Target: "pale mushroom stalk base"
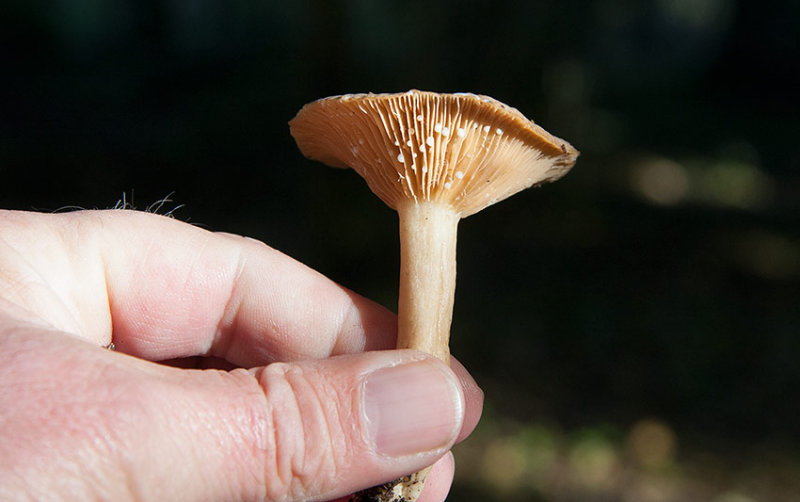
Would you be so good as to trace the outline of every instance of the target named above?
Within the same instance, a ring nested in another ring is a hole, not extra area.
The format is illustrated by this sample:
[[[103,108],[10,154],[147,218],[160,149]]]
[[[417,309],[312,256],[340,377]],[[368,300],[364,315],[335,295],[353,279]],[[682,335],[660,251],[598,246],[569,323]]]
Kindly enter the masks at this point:
[[[361,491],[351,496],[348,502],[413,502],[418,499],[424,487],[425,481],[432,467],[428,467],[422,470],[403,477],[396,480]]]
[[[417,202],[412,200],[404,202],[398,209],[401,252],[401,261],[398,315],[398,331],[397,348],[407,348],[419,350],[433,355],[449,364],[449,336],[453,310],[456,274],[456,253],[457,225],[461,215],[448,206],[430,202]],[[418,499],[430,469],[429,467],[420,471],[358,493],[350,499],[354,502],[412,502]]]

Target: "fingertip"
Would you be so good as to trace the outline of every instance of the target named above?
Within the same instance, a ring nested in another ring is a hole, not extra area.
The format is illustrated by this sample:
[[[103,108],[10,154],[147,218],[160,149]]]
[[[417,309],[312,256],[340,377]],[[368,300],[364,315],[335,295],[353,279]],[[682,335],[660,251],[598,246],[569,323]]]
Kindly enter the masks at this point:
[[[451,358],[450,367],[456,375],[462,388],[465,404],[464,418],[462,428],[456,441],[459,442],[463,440],[473,432],[481,418],[484,399],[484,395],[482,390],[466,368],[456,358]]]

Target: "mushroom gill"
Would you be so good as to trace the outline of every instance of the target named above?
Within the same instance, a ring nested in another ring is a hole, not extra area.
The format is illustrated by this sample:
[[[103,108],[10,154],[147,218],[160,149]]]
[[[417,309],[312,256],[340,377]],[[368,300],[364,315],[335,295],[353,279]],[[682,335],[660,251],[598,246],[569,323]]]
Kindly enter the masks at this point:
[[[394,210],[405,200],[441,202],[450,206],[463,218],[530,186],[556,180],[565,174],[574,163],[578,153],[569,143],[553,136],[518,111],[490,97],[466,93],[442,94],[412,90],[398,94],[355,94],[325,98],[304,106],[290,124],[291,132],[303,153],[310,158],[335,167],[351,167],[365,179],[371,190]]]

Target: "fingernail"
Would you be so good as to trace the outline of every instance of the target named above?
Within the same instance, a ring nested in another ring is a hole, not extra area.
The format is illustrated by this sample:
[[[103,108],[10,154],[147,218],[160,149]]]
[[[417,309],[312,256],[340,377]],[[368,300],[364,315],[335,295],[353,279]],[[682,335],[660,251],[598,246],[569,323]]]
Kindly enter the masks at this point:
[[[365,384],[364,403],[368,432],[377,451],[388,456],[398,456],[430,451],[444,447],[454,440],[460,430],[464,409],[463,398],[456,379],[432,362],[422,361],[377,370],[367,376]]]

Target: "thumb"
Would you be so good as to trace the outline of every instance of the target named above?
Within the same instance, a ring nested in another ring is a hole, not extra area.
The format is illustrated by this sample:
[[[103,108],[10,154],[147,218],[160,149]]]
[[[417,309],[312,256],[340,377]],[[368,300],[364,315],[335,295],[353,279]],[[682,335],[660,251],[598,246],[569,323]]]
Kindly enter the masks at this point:
[[[270,434],[261,439],[265,476],[266,498],[272,500],[288,498],[296,500],[327,499],[343,495],[396,478],[432,464],[453,445],[462,427],[464,412],[464,399],[457,377],[439,360],[415,351],[385,351],[291,364],[273,364],[253,372],[264,393],[265,420],[262,429]]]
[[[184,370],[158,365],[118,353],[111,353],[65,336],[16,332],[15,336],[0,338],[0,344],[13,356],[0,369],[0,423],[7,440],[0,441],[0,464],[12,467],[0,476],[0,493],[60,493],[69,498],[168,500],[330,500],[395,478],[434,463],[454,444],[464,421],[465,399],[456,375],[442,362],[416,351],[382,351],[288,364],[278,363],[248,371]]]

